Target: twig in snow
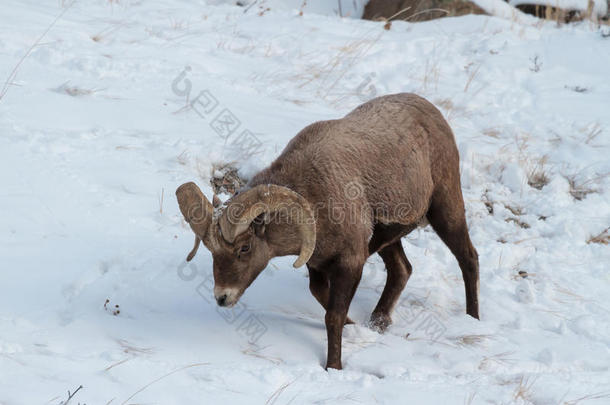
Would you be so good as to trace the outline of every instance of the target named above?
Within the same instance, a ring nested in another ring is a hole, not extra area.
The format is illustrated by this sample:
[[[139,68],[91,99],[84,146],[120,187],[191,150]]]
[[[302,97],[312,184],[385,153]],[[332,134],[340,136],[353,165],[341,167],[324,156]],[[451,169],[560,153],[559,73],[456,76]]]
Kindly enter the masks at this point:
[[[244,14],[248,12],[250,8],[251,8],[256,4],[258,0],[254,0],[250,5],[248,5],[244,11]]]
[[[60,402],[60,405],[67,405],[72,398],[74,397],[77,392],[83,388],[83,387],[81,384],[72,394],[68,389],[68,398],[64,401]]]
[[[269,398],[266,402],[265,405],[270,405],[274,404],[281,394],[285,389],[296,381],[299,377],[298,377],[293,380],[289,382],[282,384]]]
[[[160,214],[163,214],[163,210],[164,194],[164,189],[163,187],[159,198],[160,211],[159,209]]]
[[[429,9],[423,10],[422,11],[415,13],[412,15],[406,18],[405,17],[405,21],[408,21],[415,17],[428,12],[442,12],[446,14],[444,15],[448,15],[450,14],[448,10],[437,8],[433,8]]]
[[[467,92],[469,87],[471,83],[474,79],[478,73],[479,69],[481,68],[481,64],[479,64],[471,73],[469,76],[469,77],[464,88],[464,92]]]

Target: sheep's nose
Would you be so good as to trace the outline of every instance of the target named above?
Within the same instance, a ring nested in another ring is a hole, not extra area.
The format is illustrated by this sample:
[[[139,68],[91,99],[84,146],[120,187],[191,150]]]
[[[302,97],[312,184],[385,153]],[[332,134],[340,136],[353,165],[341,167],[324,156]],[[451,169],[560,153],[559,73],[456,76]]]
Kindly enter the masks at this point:
[[[225,306],[226,306],[226,302],[227,296],[228,295],[224,294],[223,295],[216,298],[218,305],[222,307]]]

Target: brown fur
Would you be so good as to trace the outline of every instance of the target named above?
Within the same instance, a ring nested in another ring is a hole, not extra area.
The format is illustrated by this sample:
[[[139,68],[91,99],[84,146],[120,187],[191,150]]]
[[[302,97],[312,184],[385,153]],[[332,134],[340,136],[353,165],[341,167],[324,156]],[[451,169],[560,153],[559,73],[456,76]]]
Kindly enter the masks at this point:
[[[308,126],[292,139],[278,158],[267,168],[256,175],[240,193],[247,193],[268,184],[280,186],[303,197],[315,217],[315,249],[307,262],[310,278],[310,291],[326,310],[325,319],[328,337],[327,367],[341,369],[341,338],[343,325],[348,321],[347,312],[360,279],[365,261],[372,254],[379,253],[387,268],[386,286],[371,318],[372,326],[383,332],[391,322],[391,313],[412,271],[399,239],[414,229],[423,219],[427,219],[458,260],[465,282],[467,313],[478,319],[478,257],[468,235],[459,175],[459,158],[452,131],[438,110],[426,100],[413,94],[395,94],[374,99],[358,107],[342,119],[318,122]],[[300,254],[304,238],[286,212],[270,212],[265,221],[255,221],[230,244],[215,232],[207,236],[193,228],[213,254],[215,284],[220,287],[230,287],[237,290],[233,304],[273,257]],[[240,246],[251,246],[247,254],[239,254]]]

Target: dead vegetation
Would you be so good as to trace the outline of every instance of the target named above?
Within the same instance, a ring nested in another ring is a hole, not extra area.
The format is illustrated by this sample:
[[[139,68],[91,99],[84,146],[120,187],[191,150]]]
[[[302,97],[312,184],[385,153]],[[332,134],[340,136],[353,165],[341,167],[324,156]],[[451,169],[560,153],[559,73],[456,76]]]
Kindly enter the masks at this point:
[[[584,199],[590,194],[600,192],[594,185],[607,176],[608,175],[601,175],[582,181],[576,173],[571,175],[564,175],[564,176],[568,182],[570,188],[569,192],[573,198],[579,201]]]
[[[519,381],[513,393],[513,399],[516,401],[521,400],[527,403],[532,403],[533,395],[533,387],[536,381],[537,377],[531,378],[522,376]]]
[[[67,395],[67,399],[60,402],[59,405],[67,405],[82,388],[83,390],[83,386],[81,384],[77,389],[72,392],[69,390],[68,389]]]
[[[507,222],[512,222],[516,224],[518,226],[524,229],[529,229],[530,227],[530,225],[525,222],[524,222],[517,218],[513,217],[510,217],[505,220]]]
[[[610,398],[610,391],[606,391],[604,392],[600,392],[586,395],[575,399],[562,401],[562,405],[577,405],[581,403],[586,401],[597,400],[601,399]]]
[[[125,22],[115,22],[110,24],[105,28],[97,33],[90,36],[91,39],[95,42],[101,42],[108,37],[120,29],[126,26],[128,24]]]
[[[241,352],[246,355],[266,360],[276,365],[280,365],[281,364],[285,362],[280,358],[266,355],[265,355],[260,352],[266,348],[259,348],[249,347],[247,348],[242,350]]]
[[[610,226],[608,227],[598,234],[594,236],[592,236],[587,240],[587,244],[595,243],[599,244],[608,245],[610,244]]]
[[[516,224],[518,226],[524,229],[529,229],[530,225],[519,218],[520,216],[524,215],[524,212],[522,207],[517,207],[507,204],[503,204],[506,209],[511,212],[514,217],[510,217],[505,219],[505,222],[512,222]]]
[[[241,177],[233,161],[228,163],[216,163],[212,165],[211,172],[210,181],[214,194],[220,194],[224,193],[232,196],[238,190],[246,184],[246,180]]]
[[[543,155],[543,157],[531,163],[530,162],[530,167],[527,173],[528,185],[536,189],[540,190],[551,181],[547,170],[545,166],[549,157]]]
[[[362,37],[348,42],[343,46],[337,48],[335,54],[325,61],[313,60],[308,61],[303,72],[293,76],[290,80],[295,81],[298,85],[299,90],[315,86],[314,91],[315,96],[327,101],[334,105],[338,104],[350,97],[358,96],[361,99],[364,95],[358,93],[363,90],[359,86],[348,90],[338,88],[347,73],[367,55],[377,43],[383,34],[383,32],[374,33],[368,32]],[[306,58],[310,55],[304,55]]]
[[[471,335],[463,335],[457,337],[457,346],[480,346],[485,344],[488,340],[492,340],[494,336],[490,335],[478,334]]]
[[[585,138],[585,143],[590,145],[592,141],[593,141],[603,132],[603,128],[601,126],[598,122],[594,122],[580,129],[580,132],[584,134]]]
[[[481,370],[488,370],[492,365],[503,366],[507,366],[513,364],[516,360],[509,357],[515,353],[511,351],[507,351],[488,356],[484,356],[480,363],[478,367]]]
[[[586,10],[568,9],[563,9],[558,7],[534,4],[521,4],[516,6],[517,9],[523,12],[548,21],[555,21],[559,25],[565,23],[577,22],[585,20],[597,23],[602,22],[598,16],[594,12],[594,0],[589,0],[588,5]]]
[[[122,349],[124,353],[137,355],[141,354],[145,355],[149,355],[154,353],[154,349],[152,348],[145,348],[137,347],[133,345],[126,340],[122,339],[117,339],[116,341]]]
[[[69,81],[57,87],[54,91],[59,93],[63,93],[73,97],[79,97],[92,95],[102,90],[103,89],[86,89],[81,87],[68,85]]]

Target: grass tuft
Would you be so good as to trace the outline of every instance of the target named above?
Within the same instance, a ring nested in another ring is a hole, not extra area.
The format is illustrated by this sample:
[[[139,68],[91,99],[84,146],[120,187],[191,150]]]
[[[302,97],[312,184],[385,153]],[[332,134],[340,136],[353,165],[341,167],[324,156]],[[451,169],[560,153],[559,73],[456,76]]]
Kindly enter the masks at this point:
[[[527,174],[528,181],[528,185],[536,189],[540,190],[551,181],[547,170],[545,166],[548,157],[544,156],[531,166],[531,167]]]
[[[246,180],[239,176],[237,167],[234,165],[233,161],[228,163],[213,163],[211,170],[210,182],[214,192],[214,194],[218,194],[225,193],[231,196],[238,190],[246,184]]]
[[[605,229],[600,233],[594,236],[592,236],[587,240],[587,244],[594,243],[606,245],[610,245],[610,227],[608,227]]]
[[[514,401],[521,400],[527,403],[533,403],[532,399],[533,393],[532,389],[535,382],[536,382],[536,378],[531,379],[528,377],[523,377],[523,375],[520,379],[518,384],[513,394]]]
[[[570,189],[569,191],[573,198],[579,201],[584,199],[587,195],[598,192],[598,190],[592,186],[592,183],[596,181],[596,179],[592,179],[582,182],[578,181],[576,175],[569,175],[565,177],[569,184]]]

